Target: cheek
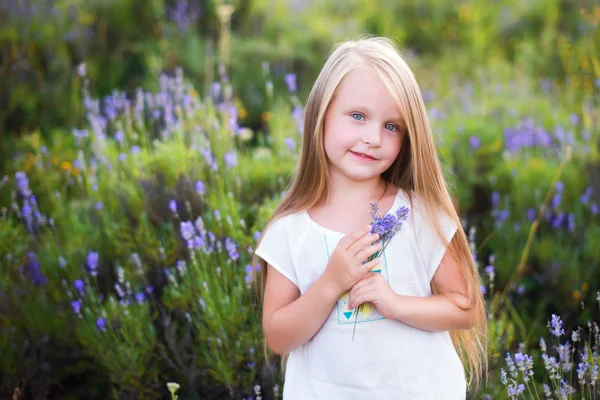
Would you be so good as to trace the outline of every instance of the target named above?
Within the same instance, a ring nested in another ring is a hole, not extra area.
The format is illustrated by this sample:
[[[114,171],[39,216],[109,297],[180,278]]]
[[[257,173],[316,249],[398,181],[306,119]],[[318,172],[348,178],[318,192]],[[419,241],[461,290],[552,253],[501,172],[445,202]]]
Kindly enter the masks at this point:
[[[392,161],[396,159],[399,154],[401,147],[402,141],[400,137],[389,137],[384,146],[382,146],[385,150],[385,154],[386,158],[391,159]]]
[[[352,143],[352,135],[353,137],[352,127],[340,121],[332,120],[325,124],[324,141],[325,150],[329,154],[341,154],[351,147]]]

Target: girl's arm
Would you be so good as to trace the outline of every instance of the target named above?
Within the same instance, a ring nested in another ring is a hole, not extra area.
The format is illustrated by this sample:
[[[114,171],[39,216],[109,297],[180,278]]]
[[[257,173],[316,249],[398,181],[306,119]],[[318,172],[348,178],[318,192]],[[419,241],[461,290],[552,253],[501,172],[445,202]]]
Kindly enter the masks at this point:
[[[427,331],[443,331],[461,329],[468,329],[474,326],[480,319],[485,317],[480,307],[475,304],[469,304],[467,297],[467,287],[466,282],[460,271],[459,265],[447,250],[433,278],[440,294],[424,297],[397,295],[393,310],[392,317],[408,325]]]
[[[430,331],[444,331],[470,328],[485,317],[482,305],[478,301],[470,305],[466,296],[467,290],[466,283],[457,264],[447,251],[433,277],[433,279],[440,294],[427,297],[421,297],[401,295],[394,291],[386,280],[379,274],[372,274],[354,285],[350,292],[350,310],[367,301],[372,303],[379,312],[387,318],[395,319],[419,329]]]
[[[290,281],[270,265],[268,265],[267,282],[265,286],[263,313],[263,328],[268,346],[275,354],[284,355],[310,340],[319,330],[329,315],[339,296],[335,286],[329,282],[328,274],[324,274],[301,296],[297,287]]]

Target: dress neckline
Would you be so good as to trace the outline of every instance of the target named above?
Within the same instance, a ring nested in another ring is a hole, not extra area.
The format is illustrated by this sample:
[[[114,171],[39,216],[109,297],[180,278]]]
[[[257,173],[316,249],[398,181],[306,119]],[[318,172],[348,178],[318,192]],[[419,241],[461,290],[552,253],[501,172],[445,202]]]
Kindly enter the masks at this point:
[[[328,228],[320,224],[313,219],[309,214],[307,208],[301,212],[307,220],[317,229],[325,233],[340,236],[344,236],[348,234]],[[400,187],[398,190],[391,206],[387,213],[394,211],[398,207],[401,198],[404,192]]]

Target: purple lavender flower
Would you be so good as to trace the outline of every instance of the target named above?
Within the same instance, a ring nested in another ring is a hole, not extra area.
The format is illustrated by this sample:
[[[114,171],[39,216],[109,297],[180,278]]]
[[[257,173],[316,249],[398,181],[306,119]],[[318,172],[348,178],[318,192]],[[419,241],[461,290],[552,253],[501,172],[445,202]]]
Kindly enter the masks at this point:
[[[143,292],[140,292],[135,295],[136,301],[140,304],[142,304],[144,302],[145,298],[145,296]]]
[[[371,206],[371,215],[372,219],[371,226],[371,233],[379,233],[379,240],[384,246],[387,245],[392,238],[401,228],[408,215],[409,209],[403,206],[396,211],[395,215],[387,214],[382,217],[378,217],[376,214],[379,209],[377,204],[373,203]],[[375,255],[370,259],[374,259],[379,255]],[[383,248],[379,253],[383,252]]]
[[[97,328],[102,332],[106,331],[106,322],[104,318],[101,317],[97,319],[96,324]]]
[[[575,217],[573,213],[569,213],[567,218],[568,222],[568,227],[569,231],[574,232],[576,227],[575,221]]]
[[[190,240],[194,237],[195,233],[194,227],[192,223],[188,221],[189,222],[181,222],[180,227],[181,235],[184,240]]]
[[[75,300],[71,302],[71,306],[74,313],[79,315],[80,313],[81,307],[81,303],[77,300]]]
[[[33,234],[33,210],[31,206],[28,201],[29,200],[24,200],[23,206],[21,211],[23,219],[25,220],[25,224],[28,232]]]
[[[195,184],[195,189],[198,194],[203,195],[207,192],[206,191],[205,185],[201,180],[197,180]]]
[[[573,113],[573,114],[570,115],[569,118],[570,123],[574,125],[577,125],[579,121],[579,117],[578,115]]]
[[[225,242],[225,246],[228,253],[230,259],[234,261],[238,259],[239,258],[239,254],[237,250],[237,247],[235,243],[232,239],[226,237]]]
[[[29,272],[30,278],[31,283],[36,286],[42,286],[46,283],[46,279],[41,270],[39,262],[34,252],[30,251],[28,253],[28,262],[27,264]]]
[[[254,268],[251,266],[253,265],[248,264],[247,266],[246,264],[245,270],[246,274],[244,278],[247,283],[251,282],[253,279],[253,274]]]
[[[211,91],[212,95],[215,99],[219,97],[221,93],[222,86],[220,82],[213,82],[211,89]]]
[[[289,150],[293,150],[296,148],[296,144],[294,140],[290,138],[286,138],[285,140],[284,138],[284,143]]]
[[[296,75],[292,73],[285,75],[285,80],[289,90],[291,93],[295,93],[297,91],[296,76]]]
[[[237,161],[237,157],[235,153],[231,151],[224,155],[224,160],[228,168],[232,168],[236,166],[238,162]]]
[[[476,136],[472,136],[469,140],[469,145],[470,143],[471,148],[475,150],[479,148],[481,144],[481,142],[480,138]]]
[[[75,288],[80,294],[82,297],[84,294],[84,284],[83,280],[79,279],[78,279],[74,281],[74,286]]]
[[[593,191],[592,187],[587,187],[585,192],[581,195],[580,200],[581,203],[584,204],[588,204]]]
[[[124,139],[124,132],[122,130],[118,130],[115,134],[114,136],[116,141],[119,143],[121,143]]]
[[[560,193],[556,193],[558,194],[555,194],[552,201],[552,205],[554,209],[558,209],[560,206],[560,202],[561,204],[562,197]]]
[[[193,240],[194,241],[190,240],[188,243],[188,246],[190,246],[195,249],[205,249],[206,245],[205,239],[201,237],[196,235]]]
[[[58,258],[58,263],[60,268],[65,268],[68,264],[67,260],[64,257],[60,256]]]
[[[370,205],[371,209],[371,233],[377,233],[379,237],[378,241],[382,246],[381,250],[370,256],[366,262],[373,260],[380,256],[384,251],[396,233],[400,231],[404,222],[407,218],[409,212],[408,208],[403,206],[398,208],[394,214],[386,214],[382,217],[376,216],[379,209],[377,203],[373,203]],[[355,320],[352,341],[354,338],[355,330],[359,312],[362,310],[363,304],[360,304],[355,311]]]
[[[492,207],[494,207],[494,208],[499,204],[501,195],[499,191],[496,190],[492,192],[491,201]]]
[[[551,327],[551,332],[554,336],[559,337],[565,333],[563,328],[562,330],[562,321],[560,317],[554,314],[552,314]]]
[[[97,252],[89,252],[87,256],[87,265],[89,272],[91,276],[97,276],[98,274],[98,265],[99,257]]]
[[[537,211],[535,209],[531,208],[529,208],[527,212],[527,218],[529,222],[533,222],[535,219],[537,215]]]
[[[177,213],[178,207],[177,209],[177,204],[175,200],[171,200],[169,203],[169,208],[173,213]]]
[[[17,172],[16,171],[15,176],[17,183],[18,190],[21,195],[25,197],[29,196],[31,193],[27,176],[25,172]]]
[[[297,132],[302,133],[304,129],[304,125],[303,112],[302,108],[298,107],[294,107],[292,111],[292,117],[294,120],[296,126]]]
[[[261,236],[261,232],[257,231],[255,231],[253,235],[254,240],[257,241],[259,240]]]
[[[141,149],[140,146],[136,145],[132,147],[131,150],[130,149],[132,155],[136,155],[140,153]]]

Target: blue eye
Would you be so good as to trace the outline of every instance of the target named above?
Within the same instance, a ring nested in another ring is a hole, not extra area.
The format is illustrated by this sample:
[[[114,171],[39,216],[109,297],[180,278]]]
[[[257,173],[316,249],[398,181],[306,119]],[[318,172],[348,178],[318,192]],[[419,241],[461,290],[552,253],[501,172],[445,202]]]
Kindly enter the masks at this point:
[[[352,118],[358,121],[361,121],[361,118],[364,119],[364,116],[362,114],[358,113],[352,113],[350,114]]]
[[[387,124],[385,125],[386,129],[387,129],[391,131],[396,131],[398,129],[396,125],[394,124]]]

